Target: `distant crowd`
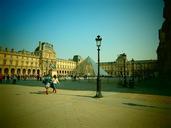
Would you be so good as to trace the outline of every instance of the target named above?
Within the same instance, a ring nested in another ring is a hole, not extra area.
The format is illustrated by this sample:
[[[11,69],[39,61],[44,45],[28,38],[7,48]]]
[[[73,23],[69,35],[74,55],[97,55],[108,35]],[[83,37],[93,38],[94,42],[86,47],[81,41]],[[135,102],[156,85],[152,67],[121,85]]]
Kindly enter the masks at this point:
[[[42,77],[39,75],[29,75],[31,76],[25,75],[18,75],[14,74],[10,75],[9,74],[5,75],[2,75],[0,72],[0,83],[11,83],[15,84],[17,80],[28,80],[26,79],[33,80],[42,80]]]

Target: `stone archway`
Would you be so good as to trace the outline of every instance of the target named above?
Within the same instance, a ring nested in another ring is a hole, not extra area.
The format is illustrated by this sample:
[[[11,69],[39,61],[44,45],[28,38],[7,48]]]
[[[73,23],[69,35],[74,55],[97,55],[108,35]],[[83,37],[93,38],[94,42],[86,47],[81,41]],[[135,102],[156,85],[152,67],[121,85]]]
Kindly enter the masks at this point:
[[[28,75],[31,75],[31,69],[28,69]]]
[[[37,72],[38,76],[40,74],[40,70],[38,68]]]
[[[33,68],[32,75],[35,75],[36,70],[34,69]]]
[[[11,75],[14,75],[15,73],[15,69],[13,67],[11,70]]]
[[[22,72],[23,75],[26,75],[26,69],[23,69]]]
[[[7,68],[4,69],[4,74],[7,75],[9,74],[9,69]]]
[[[21,69],[17,69],[17,75],[20,75],[21,73]]]

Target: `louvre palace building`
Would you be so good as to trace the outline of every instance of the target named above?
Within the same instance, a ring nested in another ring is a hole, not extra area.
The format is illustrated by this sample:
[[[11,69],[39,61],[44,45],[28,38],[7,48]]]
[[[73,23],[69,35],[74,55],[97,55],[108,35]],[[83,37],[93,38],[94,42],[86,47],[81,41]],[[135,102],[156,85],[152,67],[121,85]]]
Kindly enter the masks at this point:
[[[109,74],[109,76],[123,77],[124,76],[136,76],[140,78],[141,79],[143,79],[151,77],[156,77],[158,75],[157,64],[157,60],[135,60],[133,59],[129,60],[127,59],[127,55],[124,53],[120,54],[119,54],[117,58],[114,62],[103,62],[100,64],[103,69]]]
[[[5,48],[0,47],[0,74],[4,76],[7,75],[11,76],[15,74],[15,75],[23,77],[25,76],[30,77],[43,76],[47,74],[51,71],[55,71],[58,76],[69,76],[78,75],[79,77],[79,74],[75,74],[74,72],[76,68],[83,59],[78,55],[76,55],[71,59],[67,60],[58,58],[54,49],[53,50],[53,45],[47,42],[43,42],[39,41],[39,44],[37,48],[32,52],[24,50],[19,51],[15,51],[15,49],[11,49]],[[137,76],[141,76],[143,78],[147,76],[153,75],[157,72],[156,68],[157,62],[156,60],[127,60],[127,56],[124,52],[117,57],[116,61],[108,62],[101,62],[100,65],[108,74],[108,75],[112,77],[116,77],[120,76],[121,77],[124,75],[129,76],[133,75]]]
[[[49,73],[52,69],[55,70],[58,75],[62,75],[64,76],[73,74],[73,70],[76,66],[76,62],[72,60],[57,59],[56,53],[54,49],[52,44],[45,42],[39,42],[39,46],[36,48],[34,52],[26,51],[27,50],[16,51],[13,49],[12,49],[4,48],[6,49],[0,48],[0,73],[3,75],[12,75],[14,74],[22,76],[31,76],[33,77],[38,75],[42,76]]]

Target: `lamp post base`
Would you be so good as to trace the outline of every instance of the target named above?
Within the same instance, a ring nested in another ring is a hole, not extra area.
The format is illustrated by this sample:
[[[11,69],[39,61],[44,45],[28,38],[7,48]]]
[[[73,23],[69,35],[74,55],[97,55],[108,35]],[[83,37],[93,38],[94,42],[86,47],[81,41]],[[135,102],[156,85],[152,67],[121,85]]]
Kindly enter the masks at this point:
[[[97,92],[95,96],[93,97],[96,98],[102,98],[103,97],[101,93]]]

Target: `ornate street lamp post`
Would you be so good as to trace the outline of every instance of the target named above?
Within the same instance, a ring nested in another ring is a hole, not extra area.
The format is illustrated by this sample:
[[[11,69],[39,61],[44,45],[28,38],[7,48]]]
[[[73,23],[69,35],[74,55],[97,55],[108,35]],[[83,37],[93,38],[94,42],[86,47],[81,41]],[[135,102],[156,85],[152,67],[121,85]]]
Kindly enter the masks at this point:
[[[98,68],[97,81],[97,86],[96,93],[95,97],[100,98],[102,97],[101,90],[101,86],[100,73],[100,49],[102,38],[101,39],[100,35],[98,35],[95,40],[96,40],[96,44],[98,53]]]
[[[124,66],[123,64],[124,68],[124,82],[123,86],[126,87],[127,86],[126,73],[126,55],[124,53],[123,57],[125,58],[123,58],[124,64],[123,62]]]
[[[132,58],[131,62],[132,66],[132,83],[133,85],[131,86],[134,86],[134,62],[135,62],[133,58]]]

